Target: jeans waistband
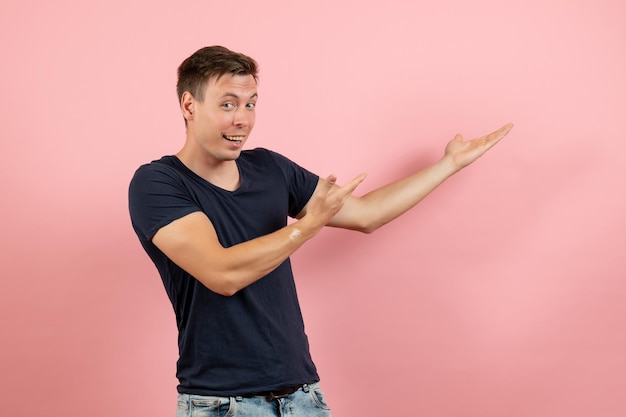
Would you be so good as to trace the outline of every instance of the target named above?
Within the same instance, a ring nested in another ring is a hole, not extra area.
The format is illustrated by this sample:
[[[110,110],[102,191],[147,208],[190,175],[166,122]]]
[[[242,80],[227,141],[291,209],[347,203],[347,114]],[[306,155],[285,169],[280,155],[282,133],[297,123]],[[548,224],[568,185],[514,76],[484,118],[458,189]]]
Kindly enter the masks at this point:
[[[280,389],[276,390],[256,393],[250,396],[263,396],[268,402],[277,399],[284,398],[294,393],[300,389],[302,389],[307,393],[309,385],[307,384],[302,384],[298,385],[295,385]]]

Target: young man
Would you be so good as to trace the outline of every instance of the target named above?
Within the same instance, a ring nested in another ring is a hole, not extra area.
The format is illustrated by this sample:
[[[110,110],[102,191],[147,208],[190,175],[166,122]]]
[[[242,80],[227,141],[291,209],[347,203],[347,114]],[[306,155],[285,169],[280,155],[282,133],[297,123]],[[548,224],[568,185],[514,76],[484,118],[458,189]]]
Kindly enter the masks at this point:
[[[446,147],[443,157],[432,165],[410,176],[358,197],[351,195],[366,176],[361,174],[344,186],[337,185],[335,176],[320,178],[277,153],[264,149],[242,150],[255,124],[255,109],[257,98],[257,64],[252,58],[215,46],[200,49],[182,63],[178,70],[178,96],[186,127],[186,141],[178,153],[140,167],[131,181],[129,195],[132,223],[142,245],[157,267],[175,311],[179,335],[179,357],[177,369],[179,399],[177,416],[186,416],[199,411],[231,412],[233,416],[278,416],[289,410],[296,416],[329,416],[330,412],[318,384],[319,378],[310,355],[288,257],[326,225],[370,233],[413,207],[447,178],[474,161],[505,136],[513,125],[507,125],[489,135],[466,142],[458,134]],[[298,219],[288,225],[287,216]]]

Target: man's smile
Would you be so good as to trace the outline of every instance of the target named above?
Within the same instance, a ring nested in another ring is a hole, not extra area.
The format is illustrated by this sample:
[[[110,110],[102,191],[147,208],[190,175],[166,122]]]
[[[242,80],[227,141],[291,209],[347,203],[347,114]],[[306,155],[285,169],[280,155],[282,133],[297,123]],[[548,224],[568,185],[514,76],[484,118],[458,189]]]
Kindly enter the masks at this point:
[[[223,138],[229,141],[234,142],[240,142],[244,140],[245,138],[245,136],[231,136],[223,135]]]

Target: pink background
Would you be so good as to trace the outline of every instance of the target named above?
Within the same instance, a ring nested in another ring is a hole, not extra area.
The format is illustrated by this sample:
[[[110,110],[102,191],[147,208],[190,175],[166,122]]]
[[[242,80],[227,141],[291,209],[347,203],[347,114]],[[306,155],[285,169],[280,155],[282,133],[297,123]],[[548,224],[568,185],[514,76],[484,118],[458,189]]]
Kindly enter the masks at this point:
[[[274,148],[321,175],[335,173],[344,181],[364,170],[370,174],[360,193],[435,161],[455,132],[473,138],[511,121],[517,126],[506,139],[479,162],[453,178],[416,209],[372,236],[327,229],[293,256],[311,347],[335,416],[626,416],[626,302],[625,222],[626,8],[622,0],[264,1],[211,2],[194,0],[163,6],[151,1],[3,1],[0,7],[0,65],[1,210],[0,415],[9,417],[44,416],[174,416],[176,341],[174,316],[157,274],[132,232],[127,212],[127,185],[137,165],[180,149],[185,132],[175,97],[176,65],[202,45],[221,44],[255,57],[262,66],[257,126],[249,145]]]

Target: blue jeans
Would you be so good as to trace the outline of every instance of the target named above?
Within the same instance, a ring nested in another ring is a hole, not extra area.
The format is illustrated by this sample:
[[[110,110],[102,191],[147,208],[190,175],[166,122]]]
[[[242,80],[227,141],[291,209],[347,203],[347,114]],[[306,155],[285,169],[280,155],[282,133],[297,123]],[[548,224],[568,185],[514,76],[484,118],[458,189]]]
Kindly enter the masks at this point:
[[[297,391],[285,397],[269,401],[263,396],[241,397],[222,397],[179,394],[176,417],[302,417],[331,417],[330,409],[324,400],[324,396],[318,383],[305,385]]]

